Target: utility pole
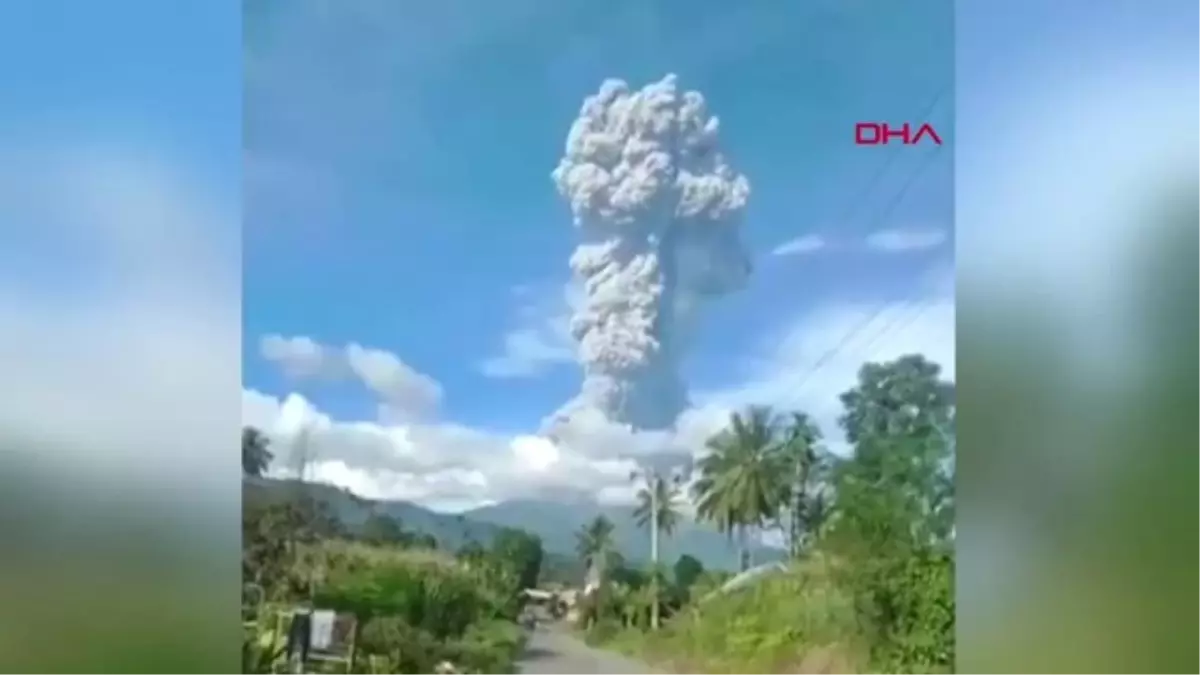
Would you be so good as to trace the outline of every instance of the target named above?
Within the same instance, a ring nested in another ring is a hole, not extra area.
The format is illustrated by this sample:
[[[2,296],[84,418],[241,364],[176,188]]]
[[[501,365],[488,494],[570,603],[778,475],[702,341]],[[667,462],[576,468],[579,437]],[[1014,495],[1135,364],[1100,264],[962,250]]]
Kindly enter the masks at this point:
[[[309,477],[312,458],[310,454],[310,440],[311,428],[308,422],[304,421],[297,435],[293,458],[296,463],[297,485],[298,498],[296,503],[302,518],[302,539],[307,540],[313,538],[316,521],[316,505],[307,484]],[[308,562],[307,576],[310,606],[315,600],[315,594],[316,572],[314,562],[311,558]],[[312,550],[306,552],[311,556]]]
[[[658,493],[660,477],[658,471],[652,468],[641,469],[631,472],[631,480],[644,479],[649,497],[649,513],[652,567],[650,580],[653,597],[651,607],[651,627],[656,630],[659,626],[659,582],[658,578],[659,568],[659,497]]]
[[[660,478],[657,473],[651,472],[652,484],[650,490],[651,520],[651,554],[653,563],[652,578],[652,584],[653,600],[651,610],[651,628],[656,631],[659,627],[660,614],[659,591],[659,516],[658,491]]]
[[[671,491],[667,490],[666,478],[657,469],[649,468],[634,471],[631,475],[631,479],[635,480],[641,477],[645,479],[649,495],[652,569],[651,584],[653,599],[651,610],[651,629],[658,629],[660,624],[660,545],[660,511],[662,507],[660,491],[670,497],[677,486],[683,482],[690,473],[690,467],[671,471]]]

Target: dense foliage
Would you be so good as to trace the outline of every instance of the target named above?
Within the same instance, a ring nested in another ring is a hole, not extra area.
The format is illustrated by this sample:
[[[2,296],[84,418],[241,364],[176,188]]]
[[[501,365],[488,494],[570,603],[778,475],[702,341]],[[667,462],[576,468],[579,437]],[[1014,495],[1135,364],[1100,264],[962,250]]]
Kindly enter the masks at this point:
[[[325,503],[309,498],[301,482],[279,495],[246,484],[243,514],[243,563],[245,639],[243,653],[244,672],[285,672],[288,667],[283,650],[287,618],[297,607],[312,606],[354,617],[350,646],[337,672],[429,673],[450,663],[457,673],[510,673],[526,639],[516,622],[522,607],[522,589],[537,583],[543,558],[540,539],[519,530],[504,530],[488,547],[475,543],[456,554],[440,551],[434,538],[408,530],[395,519],[375,514],[353,532],[336,521]],[[265,441],[259,433],[244,433],[243,437],[265,452]],[[244,464],[245,475],[258,476],[264,467],[254,463]],[[309,663],[307,673],[326,666]]]
[[[953,541],[954,537],[953,452],[954,386],[940,378],[940,367],[916,354],[887,363],[868,363],[860,369],[856,385],[842,395],[841,426],[850,448],[836,455],[825,448],[817,425],[802,411],[784,416],[762,406],[733,415],[727,428],[709,440],[709,452],[700,460],[692,494],[698,516],[712,522],[745,552],[749,537],[764,530],[778,530],[787,542],[791,560],[782,570],[758,569],[729,587],[685,558],[675,564],[674,579],[662,579],[663,588],[643,582],[656,574],[612,570],[609,584],[586,604],[580,618],[592,642],[628,651],[660,665],[686,672],[950,672],[954,664]],[[588,553],[603,549],[603,528],[580,532]],[[669,619],[661,630],[652,630],[646,608],[656,605]],[[743,571],[752,563],[743,552]]]

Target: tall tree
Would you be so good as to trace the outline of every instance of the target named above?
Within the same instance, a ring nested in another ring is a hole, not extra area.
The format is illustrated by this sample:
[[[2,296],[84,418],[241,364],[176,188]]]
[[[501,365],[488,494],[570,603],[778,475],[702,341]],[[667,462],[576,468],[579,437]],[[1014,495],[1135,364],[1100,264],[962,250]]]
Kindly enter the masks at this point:
[[[693,488],[698,516],[712,522],[730,537],[737,536],[741,569],[748,569],[750,564],[746,542],[747,531],[776,520],[786,495],[786,485],[775,448],[778,430],[776,417],[769,407],[752,406],[744,413],[733,413],[728,427],[708,440],[709,453],[698,464],[700,475]]]
[[[702,563],[696,557],[686,554],[682,554],[678,559],[674,565],[673,570],[674,579],[677,586],[682,589],[687,589],[691,588],[705,571]]]
[[[265,473],[274,457],[269,448],[269,440],[261,431],[252,426],[244,426],[242,433],[242,453],[243,473],[247,476],[260,477]]]
[[[637,525],[642,528],[649,528],[653,519],[652,511],[657,510],[657,523],[659,532],[668,536],[672,534],[679,524],[681,491],[678,481],[655,475],[637,493],[638,504],[633,513]]]
[[[492,544],[493,554],[517,575],[521,588],[535,588],[538,583],[544,556],[543,546],[540,537],[516,528],[505,528],[497,534]]]
[[[784,441],[777,447],[788,494],[784,510],[787,516],[787,537],[791,556],[797,558],[808,544],[819,535],[827,514],[824,482],[828,467],[826,450],[820,446],[821,434],[819,429],[809,416],[801,412],[794,412],[784,433]]]
[[[853,453],[836,467],[835,513],[831,519],[829,537],[843,559],[851,562],[844,568],[863,616],[878,639],[872,649],[872,660],[882,664],[885,671],[900,672],[905,666],[941,669],[953,661],[953,557],[946,538],[950,533],[952,457],[954,385],[942,378],[939,366],[916,354],[885,363],[867,363],[859,370],[857,385],[840,397],[846,412],[840,420]]]
[[[599,515],[580,529],[576,534],[576,550],[580,559],[590,571],[602,571],[608,564],[615,550],[614,539],[614,524],[603,515]]]
[[[941,367],[920,355],[907,355],[887,363],[867,363],[860,370],[856,386],[840,396],[846,413],[839,419],[854,452],[838,469],[837,517],[843,527],[854,525],[863,538],[891,544],[927,544],[948,536],[947,514],[952,513],[952,432],[950,428],[954,414],[954,385],[941,377]]]
[[[677,525],[679,516],[678,501],[682,476],[674,473],[669,479],[652,470],[646,472],[646,484],[638,493],[639,504],[633,513],[637,524],[650,530],[652,567],[652,584],[656,599],[659,595],[661,572],[659,568],[660,561],[659,534],[671,535]],[[655,629],[659,627],[661,605],[656,601],[651,608],[651,627]],[[634,472],[635,479],[639,472]]]

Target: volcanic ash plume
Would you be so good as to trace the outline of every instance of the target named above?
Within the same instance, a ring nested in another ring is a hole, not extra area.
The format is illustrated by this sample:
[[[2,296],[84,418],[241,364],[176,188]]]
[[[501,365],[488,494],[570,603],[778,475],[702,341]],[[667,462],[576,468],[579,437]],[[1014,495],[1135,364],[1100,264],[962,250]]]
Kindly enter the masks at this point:
[[[686,389],[678,370],[685,325],[703,300],[741,289],[750,274],[750,265],[738,235],[749,192],[748,180],[730,167],[718,149],[718,119],[707,114],[703,95],[693,91],[679,93],[674,74],[634,92],[623,81],[607,80],[596,95],[587,98],[568,135],[565,154],[551,176],[569,205],[581,240],[569,262],[586,296],[572,317],[571,331],[578,343],[584,378],[581,393],[549,422],[550,431],[586,411],[635,430],[668,429],[687,404]]]

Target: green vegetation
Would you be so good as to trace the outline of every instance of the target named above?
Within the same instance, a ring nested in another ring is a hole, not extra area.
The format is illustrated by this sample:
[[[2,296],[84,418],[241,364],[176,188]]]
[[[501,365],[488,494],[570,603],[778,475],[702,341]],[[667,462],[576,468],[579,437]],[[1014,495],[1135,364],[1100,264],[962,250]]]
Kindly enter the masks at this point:
[[[784,416],[760,406],[732,416],[728,427],[708,442],[710,452],[700,461],[692,495],[698,516],[713,523],[740,547],[743,571],[750,566],[749,538],[769,528],[784,533],[791,560],[777,569],[759,568],[726,587],[727,575],[704,571],[698,560],[680,557],[669,580],[654,564],[647,571],[620,565],[606,569],[607,582],[581,605],[580,619],[589,642],[634,655],[660,667],[681,672],[951,672],[954,666],[953,527],[953,384],[941,380],[939,366],[916,355],[862,366],[855,387],[843,394],[840,422],[851,448],[838,456],[824,449],[819,430],[804,412]],[[580,533],[580,554],[594,557],[612,531],[594,524]],[[666,618],[662,629],[654,630],[654,609]]]
[[[352,532],[334,516],[328,504],[312,497],[301,482],[284,491],[245,490],[243,514],[244,672],[289,672],[284,649],[288,620],[296,608],[307,606],[333,610],[352,619],[342,660],[310,663],[306,672],[430,673],[451,663],[456,673],[510,673],[526,639],[516,622],[523,606],[521,589],[537,584],[544,554],[538,537],[516,530],[502,530],[486,549],[482,544],[466,545],[457,555],[439,549],[433,536],[409,530],[394,518],[376,513]],[[261,474],[269,460],[264,437],[252,429],[243,434],[243,466],[248,475]]]
[[[614,527],[611,521],[603,516],[598,516],[583,527],[577,534],[577,545],[576,549],[581,561],[587,568],[602,567],[607,566],[619,558],[612,536]]]
[[[568,556],[575,564],[579,563],[575,550],[577,541],[576,534],[582,526],[602,515],[613,525],[612,537],[615,548],[627,559],[642,564],[650,562],[652,554],[647,525],[639,525],[638,504],[605,504],[584,500],[565,502],[545,501],[533,497],[502,502],[466,512],[466,521],[480,525],[492,524],[516,527],[539,535],[549,556]],[[736,549],[730,545],[728,539],[709,522],[681,516],[672,532],[660,542],[661,561],[669,562],[686,553],[700,560],[706,567],[737,570],[739,566]],[[759,545],[750,547],[752,559],[762,561],[786,559],[787,553],[782,547]],[[482,541],[491,541],[485,534],[475,537]],[[645,476],[637,480],[639,488],[644,486]],[[687,501],[687,494],[680,494],[680,502]],[[422,530],[437,532],[421,523]],[[417,524],[413,518],[406,518],[406,522]]]
[[[330,504],[301,482],[282,483],[269,491],[254,488],[271,458],[264,437],[250,429],[243,436],[243,465],[247,477],[243,527],[247,673],[283,669],[281,620],[294,607],[310,604],[354,617],[345,663],[328,667],[357,672],[432,672],[450,662],[459,672],[510,672],[523,645],[521,589],[534,586],[578,586],[583,579],[604,581],[575,607],[589,643],[625,652],[660,668],[685,672],[950,672],[954,667],[953,528],[953,385],[941,380],[938,366],[917,355],[887,363],[863,365],[855,386],[842,395],[841,424],[850,447],[846,453],[830,453],[810,416],[755,407],[731,416],[728,427],[710,439],[689,496],[697,514],[737,547],[743,575],[707,568],[699,558],[684,554],[664,565],[652,554],[686,522],[680,476],[647,475],[633,517],[652,541],[650,565],[633,563],[621,555],[613,520],[598,514],[575,531],[575,561],[546,554],[539,537],[517,529],[494,528],[488,540],[468,540],[457,549],[363,501],[369,515],[347,526]],[[787,563],[754,567],[755,539],[767,530],[781,534],[788,547]]]

